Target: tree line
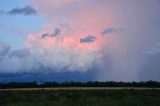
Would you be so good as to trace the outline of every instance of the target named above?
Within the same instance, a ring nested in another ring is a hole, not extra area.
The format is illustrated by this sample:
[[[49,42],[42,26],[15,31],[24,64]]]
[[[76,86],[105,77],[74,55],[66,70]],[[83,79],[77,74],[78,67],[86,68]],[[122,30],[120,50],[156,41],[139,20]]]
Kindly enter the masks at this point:
[[[38,83],[35,81],[31,82],[12,82],[4,83],[0,83],[0,89],[7,88],[37,88],[52,87],[160,87],[160,82],[154,81],[147,81],[143,82],[145,81],[137,82],[118,82],[112,81],[100,82],[96,81],[82,82],[76,82],[72,81],[68,82],[64,82],[60,83],[56,82],[52,81],[54,82],[48,82]]]

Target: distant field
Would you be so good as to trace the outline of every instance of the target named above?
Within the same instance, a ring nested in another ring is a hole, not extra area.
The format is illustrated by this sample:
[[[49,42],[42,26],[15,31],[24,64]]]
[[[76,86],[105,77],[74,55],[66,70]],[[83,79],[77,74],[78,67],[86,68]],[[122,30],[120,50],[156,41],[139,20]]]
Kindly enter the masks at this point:
[[[158,88],[155,89],[151,88],[105,88],[83,87],[69,87],[64,88],[44,88],[14,89],[10,89],[1,90],[0,93],[0,106],[160,106],[160,89]]]

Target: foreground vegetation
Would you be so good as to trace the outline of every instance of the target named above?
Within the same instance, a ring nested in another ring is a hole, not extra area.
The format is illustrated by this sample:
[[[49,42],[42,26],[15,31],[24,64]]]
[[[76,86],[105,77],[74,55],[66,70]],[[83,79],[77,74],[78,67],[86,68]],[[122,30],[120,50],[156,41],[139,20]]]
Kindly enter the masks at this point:
[[[123,90],[42,90],[26,91],[0,91],[0,106],[160,106],[160,90],[143,90],[125,89]]]

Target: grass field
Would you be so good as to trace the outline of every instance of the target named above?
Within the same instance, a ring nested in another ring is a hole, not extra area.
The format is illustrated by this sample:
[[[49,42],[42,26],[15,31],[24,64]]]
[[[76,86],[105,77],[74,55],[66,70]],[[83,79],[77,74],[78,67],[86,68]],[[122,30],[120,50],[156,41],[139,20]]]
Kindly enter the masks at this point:
[[[158,89],[94,89],[90,90],[84,89],[86,90],[74,89],[67,90],[63,89],[59,89],[53,90],[52,89],[48,90],[24,90],[19,90],[13,89],[15,90],[10,90],[0,91],[0,106],[160,106],[160,90]]]

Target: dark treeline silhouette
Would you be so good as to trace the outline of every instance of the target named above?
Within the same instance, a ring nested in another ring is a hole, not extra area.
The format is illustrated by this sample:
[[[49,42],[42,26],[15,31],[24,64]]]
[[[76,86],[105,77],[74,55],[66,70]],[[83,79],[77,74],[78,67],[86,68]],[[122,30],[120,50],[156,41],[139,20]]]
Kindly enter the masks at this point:
[[[38,83],[34,81],[35,82],[12,82],[4,83],[0,83],[0,89],[7,88],[37,88],[52,87],[160,87],[160,82],[154,81],[150,81],[142,82],[144,81],[138,82],[118,82],[112,81],[100,82],[96,81],[82,82],[73,82],[75,81],[67,82],[60,83],[56,82],[50,82]]]

